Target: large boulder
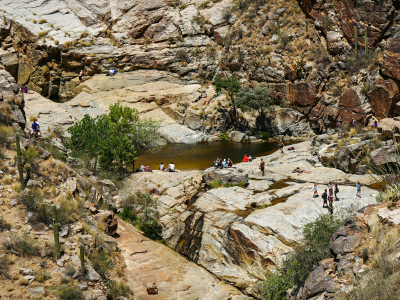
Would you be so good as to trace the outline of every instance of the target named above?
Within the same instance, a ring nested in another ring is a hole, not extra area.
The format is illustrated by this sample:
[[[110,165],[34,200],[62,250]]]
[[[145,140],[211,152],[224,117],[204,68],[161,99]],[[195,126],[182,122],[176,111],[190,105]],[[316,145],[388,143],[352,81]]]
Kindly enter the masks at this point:
[[[302,113],[307,114],[309,113],[312,107],[314,107],[318,100],[317,97],[317,86],[313,83],[299,82],[294,84],[290,83],[288,85],[288,91],[287,98],[290,104]]]
[[[384,118],[392,114],[396,103],[400,100],[400,96],[399,87],[394,80],[390,79],[386,79],[388,80],[378,79],[374,85],[372,89],[368,92],[368,96],[371,101],[375,116],[380,118]],[[399,64],[397,68],[400,68],[400,64]]]
[[[257,124],[262,130],[267,132],[271,132],[275,135],[290,135],[299,136],[309,134],[312,132],[310,126],[305,117],[305,115],[295,110],[287,108],[283,109],[277,108],[273,114],[267,117],[262,121],[259,117],[257,120]]]
[[[377,128],[379,133],[381,133],[381,137],[382,139],[391,138],[393,137],[393,134],[399,134],[400,132],[400,121],[396,119],[398,118],[393,119],[389,118],[384,118],[386,119],[383,119],[378,122],[378,126]]]
[[[213,167],[204,170],[203,175],[203,180],[204,180],[206,184],[210,184],[214,181],[220,181],[223,185],[227,183],[237,184],[241,183],[245,185],[248,183],[248,173],[243,170],[244,169],[237,168],[233,168],[217,169]]]
[[[230,139],[235,142],[239,143],[242,142],[246,135],[247,134],[237,131],[232,131],[230,134]]]

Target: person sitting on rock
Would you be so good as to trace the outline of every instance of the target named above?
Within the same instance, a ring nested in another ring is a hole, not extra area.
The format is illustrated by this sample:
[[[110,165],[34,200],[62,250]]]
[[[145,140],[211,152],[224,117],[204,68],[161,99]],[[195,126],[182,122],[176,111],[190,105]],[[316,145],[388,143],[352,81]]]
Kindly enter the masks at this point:
[[[162,162],[159,167],[159,170],[164,171],[165,171],[165,170],[163,162]]]
[[[171,162],[168,167],[168,172],[175,172],[175,164],[174,166],[173,162]]]
[[[204,94],[201,95],[201,98],[207,98],[207,93],[205,91]]]
[[[226,163],[226,159],[225,158],[222,162],[222,168],[226,168],[227,167]]]
[[[298,175],[302,174],[303,173],[311,173],[311,171],[307,171],[300,169],[302,168],[297,167],[294,172],[298,173]]]
[[[105,76],[112,76],[114,72],[113,73],[113,69],[111,69],[107,72],[109,73]]]
[[[243,162],[248,162],[248,159],[247,154],[245,154],[243,160]]]
[[[191,102],[194,103],[195,103],[199,101],[202,97],[200,94],[194,101]]]
[[[151,168],[150,167],[148,163],[145,168],[145,172],[152,172]]]
[[[231,160],[230,159],[229,157],[227,163],[227,168],[232,168],[233,166],[233,164]]]
[[[140,172],[144,172],[145,170],[145,166],[142,164],[140,168]]]

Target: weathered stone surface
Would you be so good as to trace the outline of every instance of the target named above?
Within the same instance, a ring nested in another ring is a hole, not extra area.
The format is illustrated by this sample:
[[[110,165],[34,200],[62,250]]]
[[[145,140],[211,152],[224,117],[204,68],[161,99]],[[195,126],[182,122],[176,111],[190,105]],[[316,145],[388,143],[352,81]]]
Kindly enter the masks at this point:
[[[295,84],[289,83],[288,86],[288,100],[290,104],[296,107],[299,112],[306,114],[310,113],[311,108],[315,106],[315,105],[318,100],[316,93],[317,93],[316,88],[316,83],[310,83],[300,82]]]
[[[297,111],[290,109],[281,109],[277,108],[271,117],[264,119],[266,120],[262,123],[259,122],[262,121],[257,119],[257,125],[264,131],[271,132],[275,135],[299,135],[297,136],[305,135],[311,133],[311,129],[309,124],[306,120],[304,115]]]
[[[158,297],[165,299],[175,299],[177,294],[185,298],[199,298],[226,299],[239,300],[248,298],[238,290],[229,285],[222,282],[205,270],[194,263],[189,261],[167,247],[161,244],[150,240],[144,237],[140,234],[130,225],[120,220],[119,240],[119,247],[127,265],[128,279],[130,283],[130,287],[133,291],[136,297],[140,298],[148,295],[146,284],[150,282],[156,282],[158,289]],[[132,251],[139,245],[143,247],[148,251],[137,253],[131,256]]]
[[[313,271],[309,276],[306,281],[304,285],[306,298],[314,296],[324,291],[334,292],[335,284],[332,277],[326,274],[323,268],[319,267]]]
[[[395,225],[399,225],[400,223],[400,211],[399,209],[391,210],[387,208],[380,208],[377,214],[381,221],[386,221],[390,224]]]
[[[237,131],[232,131],[230,134],[230,139],[235,142],[239,142],[238,143],[242,142],[246,135],[247,134]]]
[[[243,184],[247,184],[248,182],[248,173],[244,172],[244,170],[239,168],[231,168],[217,169],[213,167],[204,170],[203,173],[203,180],[204,180],[206,184],[210,184],[214,181],[220,181],[222,185],[227,184],[225,183],[239,184],[240,182]]]
[[[337,255],[339,254],[343,255],[354,251],[359,244],[362,238],[362,233],[358,232],[347,227],[341,227],[336,231],[331,240],[329,247],[333,253]]]
[[[396,119],[386,118],[384,118],[378,122],[378,126],[377,128],[379,133],[380,131],[382,138],[383,139],[392,138],[394,133],[395,134],[396,134],[400,133],[400,121]]]
[[[372,89],[368,92],[368,96],[371,101],[372,107],[373,107],[375,116],[381,118],[385,118],[392,115],[393,110],[396,103],[400,101],[400,97],[399,88],[395,81],[391,79],[384,80],[380,78],[376,83]]]
[[[384,56],[382,72],[384,75],[389,77],[395,80],[400,80],[400,33],[398,33],[393,36],[387,48],[384,52]]]

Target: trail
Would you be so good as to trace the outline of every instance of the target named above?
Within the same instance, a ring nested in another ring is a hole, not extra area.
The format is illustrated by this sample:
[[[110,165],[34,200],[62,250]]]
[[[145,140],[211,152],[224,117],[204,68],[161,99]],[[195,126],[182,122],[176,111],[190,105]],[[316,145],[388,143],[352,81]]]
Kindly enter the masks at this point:
[[[127,266],[127,277],[130,283],[130,287],[134,294],[135,299],[139,300],[150,299],[176,299],[178,300],[185,299],[191,300],[200,299],[224,300],[249,299],[235,288],[221,281],[203,268],[188,260],[166,246],[151,240],[143,236],[136,228],[120,219],[119,220],[118,234],[121,236],[118,239],[118,246]],[[155,282],[159,290],[157,295],[148,295],[146,285],[145,284]]]

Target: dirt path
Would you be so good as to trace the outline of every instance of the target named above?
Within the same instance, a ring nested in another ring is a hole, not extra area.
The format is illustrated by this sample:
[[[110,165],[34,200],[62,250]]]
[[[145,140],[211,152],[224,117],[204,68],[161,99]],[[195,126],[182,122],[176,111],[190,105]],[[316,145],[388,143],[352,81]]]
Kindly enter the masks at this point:
[[[169,248],[159,243],[152,241],[140,234],[138,230],[131,225],[119,219],[119,225],[118,232],[120,236],[118,239],[120,249],[125,260],[129,274],[127,275],[136,299],[140,300],[145,299],[186,299],[190,300],[201,299],[220,300],[235,299],[249,299],[235,288],[221,281],[201,267],[181,256]],[[155,282],[159,290],[157,295],[148,295],[145,284]]]

